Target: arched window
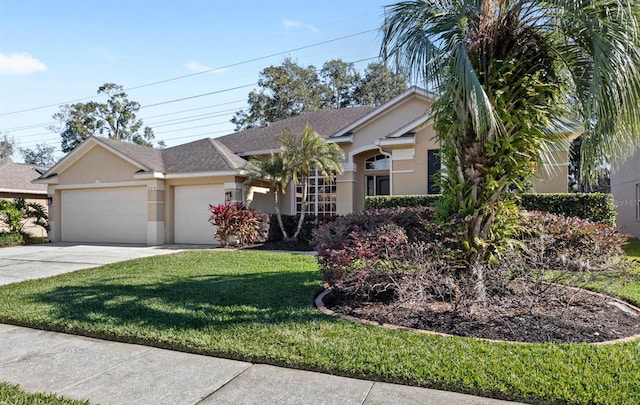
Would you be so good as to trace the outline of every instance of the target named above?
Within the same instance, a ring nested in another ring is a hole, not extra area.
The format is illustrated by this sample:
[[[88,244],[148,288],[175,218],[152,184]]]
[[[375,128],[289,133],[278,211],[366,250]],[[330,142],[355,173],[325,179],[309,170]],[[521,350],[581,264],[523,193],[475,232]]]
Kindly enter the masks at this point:
[[[376,170],[389,170],[390,166],[390,160],[389,156],[380,154],[370,157],[365,160],[365,170],[369,171]]]

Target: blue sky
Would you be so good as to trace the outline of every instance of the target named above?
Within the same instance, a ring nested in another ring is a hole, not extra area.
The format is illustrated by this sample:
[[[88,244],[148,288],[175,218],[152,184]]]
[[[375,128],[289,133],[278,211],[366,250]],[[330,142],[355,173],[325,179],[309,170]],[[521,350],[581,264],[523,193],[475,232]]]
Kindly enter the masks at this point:
[[[14,138],[18,147],[32,147],[37,143],[45,143],[59,147],[59,136],[46,128],[54,123],[51,117],[63,103],[92,97],[102,83],[111,82],[125,86],[130,99],[140,102],[143,107],[137,116],[154,129],[157,140],[163,140],[170,146],[206,137],[214,137],[233,132],[234,127],[229,121],[235,111],[244,108],[248,92],[255,88],[259,73],[264,67],[280,64],[287,55],[300,64],[320,67],[325,61],[338,58],[351,62],[361,71],[379,52],[380,39],[377,30],[381,25],[384,7],[395,0],[296,0],[255,1],[134,0],[88,1],[0,0],[0,134],[7,133]],[[216,68],[220,69],[158,84],[151,84]],[[192,96],[189,100],[153,105]],[[19,154],[14,154],[14,160],[20,160]]]

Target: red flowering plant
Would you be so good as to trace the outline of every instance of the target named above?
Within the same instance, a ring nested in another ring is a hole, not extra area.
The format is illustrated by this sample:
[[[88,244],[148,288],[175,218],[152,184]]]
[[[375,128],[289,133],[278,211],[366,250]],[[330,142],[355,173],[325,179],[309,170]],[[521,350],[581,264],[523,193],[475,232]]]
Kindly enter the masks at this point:
[[[227,202],[217,205],[209,205],[209,209],[212,214],[209,219],[209,222],[216,226],[216,235],[220,241],[222,247],[226,247],[231,238],[235,238],[240,246],[244,245],[253,241],[258,237],[258,232],[260,225],[260,220],[254,209],[247,207],[242,202]]]

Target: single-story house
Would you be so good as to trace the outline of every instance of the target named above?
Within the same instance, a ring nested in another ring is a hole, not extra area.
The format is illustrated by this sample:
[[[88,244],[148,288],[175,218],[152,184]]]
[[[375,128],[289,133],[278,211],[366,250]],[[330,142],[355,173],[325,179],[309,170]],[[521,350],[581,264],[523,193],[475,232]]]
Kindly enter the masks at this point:
[[[364,209],[365,196],[437,193],[432,177],[440,167],[431,116],[432,94],[420,88],[413,87],[379,107],[357,107],[317,111],[213,139],[204,139],[160,150],[98,137],[89,138],[57,163],[35,182],[47,185],[52,203],[50,207],[50,239],[57,241],[161,244],[168,243],[214,243],[214,229],[208,222],[208,205],[229,201],[248,201],[260,212],[274,212],[273,195],[259,193],[260,187],[245,187],[243,168],[249,158],[280,151],[276,139],[286,127],[299,134],[307,124],[330,141],[339,144],[344,151],[343,172],[331,183],[325,183],[323,178],[312,177],[309,188],[309,212],[317,214],[344,214]],[[534,182],[535,190],[541,192],[567,192],[568,160],[567,150],[557,150],[551,170],[541,171],[541,177]],[[283,213],[294,214],[300,209],[300,192],[291,186],[281,200]]]
[[[622,228],[622,231],[635,237],[640,238],[640,150],[630,157],[618,168],[612,172],[610,177],[611,191],[614,197],[617,211],[616,225]]]
[[[41,166],[10,162],[0,164],[0,199],[6,199],[23,198],[28,202],[33,202],[38,203],[46,209],[48,204],[47,184],[32,183],[32,181],[40,177],[49,168]],[[44,237],[48,234],[42,227],[27,223],[25,230],[34,237]],[[0,224],[0,232],[8,230]]]

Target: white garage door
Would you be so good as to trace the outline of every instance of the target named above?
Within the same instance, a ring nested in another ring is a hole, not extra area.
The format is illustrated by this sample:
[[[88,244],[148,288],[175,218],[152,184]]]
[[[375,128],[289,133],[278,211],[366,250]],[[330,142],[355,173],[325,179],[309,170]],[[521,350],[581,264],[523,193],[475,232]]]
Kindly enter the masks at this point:
[[[206,186],[176,186],[174,190],[174,243],[204,244],[211,244],[216,242],[215,235],[215,227],[208,222],[210,216],[209,205],[217,205],[224,201],[224,185],[208,185]]]
[[[90,190],[66,190],[61,193],[61,237],[63,241],[78,242],[109,243],[136,243],[147,244],[147,188],[116,188],[112,189]]]

